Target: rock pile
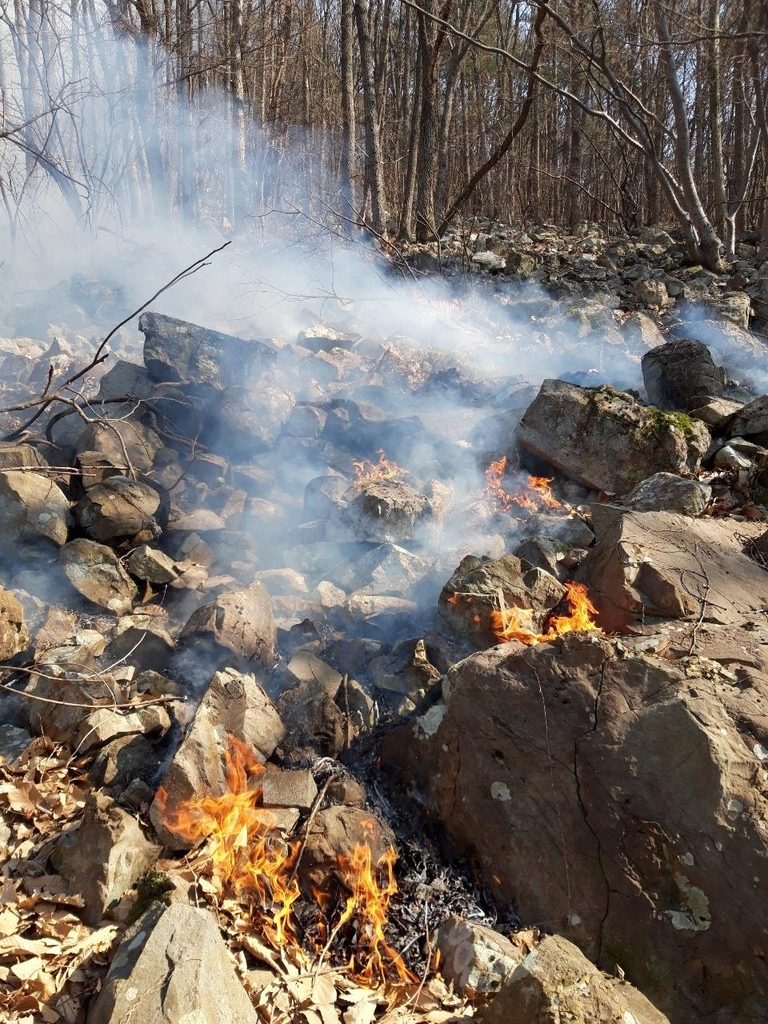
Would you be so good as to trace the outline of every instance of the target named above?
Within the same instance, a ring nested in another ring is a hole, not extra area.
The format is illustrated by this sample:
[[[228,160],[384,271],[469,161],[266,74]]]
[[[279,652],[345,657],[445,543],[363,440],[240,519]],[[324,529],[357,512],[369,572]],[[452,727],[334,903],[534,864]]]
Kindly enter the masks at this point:
[[[47,1019],[116,1023],[141,1005],[142,1020],[266,1020],[274,1010],[315,1020],[371,1024],[385,1000],[353,994],[336,972],[321,993],[319,969],[304,992],[299,936],[337,971],[343,932],[318,919],[358,891],[348,866],[368,857],[384,907],[394,894],[385,872],[397,839],[386,822],[378,764],[387,770],[400,806],[415,795],[495,900],[534,930],[505,937],[446,915],[463,908],[423,876],[391,914],[412,952],[401,962],[382,935],[388,965],[367,983],[398,982],[411,1000],[399,1020],[444,1020],[472,1011],[484,1021],[544,1022],[558,1009],[582,1021],[757,1020],[768,996],[764,943],[768,732],[762,707],[768,695],[768,398],[737,388],[698,339],[664,339],[642,314],[614,338],[608,320],[593,329],[642,367],[643,392],[548,377],[505,398],[516,378],[485,380],[416,347],[317,323],[292,341],[241,339],[151,312],[142,315],[143,363],[118,360],[99,380],[97,393],[26,424],[17,411],[2,414],[11,438],[0,444],[0,526],[6,538],[0,577],[0,646],[6,695],[0,736],[0,844],[6,848],[8,887],[33,902],[0,914],[4,936],[23,930],[15,945],[0,936],[0,971],[10,999]],[[220,849],[239,863],[264,836],[278,867],[258,899],[211,867],[212,815],[229,808]],[[95,961],[56,976],[51,920],[62,916]],[[458,996],[413,980],[439,946]],[[285,904],[297,907],[288,960],[268,945]],[[56,789],[46,790],[43,756],[56,763]],[[193,902],[216,907],[233,960],[210,913]],[[35,800],[48,809],[49,824],[35,821]],[[201,955],[218,988],[200,981]],[[357,945],[374,926],[363,917]]]

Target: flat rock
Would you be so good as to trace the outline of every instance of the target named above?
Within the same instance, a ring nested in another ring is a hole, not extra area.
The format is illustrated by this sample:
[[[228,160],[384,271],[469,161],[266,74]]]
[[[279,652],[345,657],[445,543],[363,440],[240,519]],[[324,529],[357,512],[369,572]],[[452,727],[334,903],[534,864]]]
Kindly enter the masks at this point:
[[[523,417],[516,431],[517,441],[523,448],[561,470],[568,476],[587,486],[611,494],[625,494],[642,480],[657,472],[669,472],[688,476],[696,472],[709,446],[709,434],[703,423],[643,406],[630,395],[606,387],[586,388],[556,380],[546,380],[536,398]]]
[[[147,545],[140,545],[132,551],[126,563],[128,570],[132,576],[154,584],[160,585],[172,582],[181,574],[173,560],[166,554]]]
[[[720,623],[739,623],[748,615],[768,608],[768,574],[744,554],[731,526],[713,519],[694,519],[666,512],[625,512],[593,506],[604,527],[598,531],[598,542],[582,564],[579,575],[589,586],[590,596],[600,613],[599,623],[608,630],[620,629],[640,615],[679,619],[699,619]]]
[[[173,815],[180,805],[191,798],[205,795],[220,796],[228,792],[225,771],[228,736],[232,736],[251,747],[258,761],[265,763],[285,735],[285,729],[276,708],[252,675],[244,675],[230,669],[215,673],[198,707],[195,717],[164,775],[161,782],[162,794],[155,798],[150,811],[150,820],[161,842],[172,849],[188,849],[195,844],[173,827]]]
[[[271,342],[245,340],[152,312],[145,312],[139,319],[138,329],[145,335],[144,362],[153,381],[197,384],[220,390],[228,386],[242,386],[247,383],[255,383],[275,363],[277,353]]]
[[[138,595],[138,590],[111,548],[84,538],[78,538],[63,547],[59,555],[59,563],[72,586],[89,601],[118,615],[124,615],[129,611]]]
[[[131,1018],[141,1019],[141,1024],[258,1024],[259,1017],[235,972],[230,955],[213,918],[206,910],[191,907],[182,903],[172,903],[168,908],[156,902],[127,932],[115,955],[103,985],[88,1014],[87,1024],[120,1024]]]
[[[728,437],[743,437],[763,446],[768,446],[768,395],[763,395],[742,408],[728,423],[727,432]]]

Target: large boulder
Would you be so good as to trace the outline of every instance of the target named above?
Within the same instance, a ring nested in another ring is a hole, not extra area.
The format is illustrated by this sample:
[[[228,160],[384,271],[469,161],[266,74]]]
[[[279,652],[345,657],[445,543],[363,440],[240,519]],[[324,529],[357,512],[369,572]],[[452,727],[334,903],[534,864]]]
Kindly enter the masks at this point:
[[[152,380],[160,382],[178,382],[221,390],[229,386],[243,386],[254,383],[276,362],[277,352],[270,341],[245,340],[152,312],[145,312],[139,320],[138,327],[145,337],[144,360]]]
[[[768,901],[765,884],[768,849],[764,771],[768,737],[764,708],[768,693],[768,679],[755,672],[742,690],[732,686],[715,662],[694,658],[675,663],[633,654],[617,642],[576,634],[528,649],[512,642],[474,655],[456,664],[444,677],[444,702],[384,739],[383,764],[397,766],[444,827],[455,849],[468,856],[497,899],[513,904],[523,921],[548,923],[610,973],[619,965],[630,980],[677,1023],[760,1021],[768,996],[764,930]]]
[[[138,595],[137,588],[110,547],[85,538],[77,538],[61,549],[58,562],[72,586],[87,600],[118,615],[124,615],[129,611]]]
[[[526,412],[516,430],[517,443],[524,449],[561,470],[570,477],[590,487],[612,494],[625,494],[642,480],[657,472],[669,472],[681,475],[690,475],[696,472],[709,445],[709,434],[704,424],[679,414],[665,414],[658,409],[645,407],[630,395],[607,387],[585,388],[562,381],[549,379],[544,381],[538,395]]]
[[[668,511],[690,516],[698,516],[703,512],[711,499],[712,489],[709,485],[694,479],[681,477],[675,474],[665,473],[657,473],[638,484],[623,501],[627,506],[638,511]]]
[[[591,599],[600,612],[600,624],[609,631],[623,628],[637,616],[711,621],[718,623],[741,623],[745,616],[768,609],[768,574],[743,553],[741,544],[727,524],[713,519],[694,519],[667,512],[628,511],[610,506],[593,506],[593,520],[598,540],[579,569],[579,575],[588,585]]]
[[[708,398],[722,398],[724,387],[722,371],[716,366],[706,345],[694,339],[686,338],[671,341],[648,351],[642,358],[642,374],[649,400],[652,404],[664,410],[690,411],[700,405]]]
[[[205,910],[178,903],[166,906],[159,902],[154,904],[126,933],[116,953],[98,996],[93,1003],[87,1016],[87,1024],[122,1024],[132,1019],[147,1024],[258,1024],[259,1017],[237,976],[229,953],[213,917]]]
[[[74,512],[78,523],[91,539],[103,542],[140,537],[149,539],[160,535],[161,529],[157,519],[161,512],[161,497],[157,490],[148,484],[121,476],[113,476],[90,488],[76,506]]]

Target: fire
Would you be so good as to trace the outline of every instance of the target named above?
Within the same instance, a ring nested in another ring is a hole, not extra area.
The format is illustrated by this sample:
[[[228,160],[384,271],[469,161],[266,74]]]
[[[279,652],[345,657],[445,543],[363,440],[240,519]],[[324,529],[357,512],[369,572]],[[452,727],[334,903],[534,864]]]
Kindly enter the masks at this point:
[[[500,642],[515,640],[527,645],[550,641],[570,632],[595,631],[599,629],[592,616],[598,613],[589,598],[586,586],[575,582],[566,582],[568,613],[562,616],[551,617],[547,624],[546,632],[540,635],[533,630],[533,609],[507,608],[500,591],[500,608],[491,612],[491,625],[493,633]]]
[[[502,484],[507,468],[507,459],[505,455],[502,458],[491,462],[485,473],[486,479],[485,496],[492,499],[504,512],[516,507],[532,511],[536,511],[542,508],[560,509],[564,507],[551,492],[550,485],[555,478],[528,475],[525,486],[530,493],[509,493]]]
[[[266,939],[277,949],[287,944],[301,950],[292,907],[302,897],[295,870],[301,843],[287,844],[267,809],[261,807],[262,789],[257,782],[264,769],[247,745],[231,735],[225,757],[225,777],[228,791],[220,796],[205,796],[188,800],[175,810],[167,809],[167,795],[161,787],[157,795],[167,826],[190,841],[204,843],[211,876],[222,891],[247,904],[252,918]],[[395,850],[389,849],[374,867],[370,846],[358,842],[350,859],[339,858],[339,869],[348,893],[338,921],[332,926],[326,951],[344,926],[353,921],[356,939],[350,966],[358,982],[375,985],[393,978],[406,983],[414,980],[398,953],[388,945],[384,935],[390,899],[398,889],[394,876]],[[324,910],[331,901],[321,893],[315,894]]]
[[[401,468],[394,462],[385,458],[383,448],[377,452],[378,461],[374,462],[368,459],[352,460],[355,475],[354,486],[358,488],[362,488],[369,484],[386,480],[393,480],[407,474],[408,471]]]

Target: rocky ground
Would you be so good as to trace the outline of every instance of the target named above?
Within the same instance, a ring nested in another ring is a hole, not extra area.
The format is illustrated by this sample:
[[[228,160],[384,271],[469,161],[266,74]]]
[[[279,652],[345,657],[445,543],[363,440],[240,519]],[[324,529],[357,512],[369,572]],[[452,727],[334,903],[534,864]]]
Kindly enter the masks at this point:
[[[369,1024],[374,1021],[595,1022],[764,1021],[768,997],[765,932],[768,837],[768,405],[764,327],[768,266],[745,241],[736,266],[720,278],[684,264],[676,240],[660,230],[610,241],[589,227],[568,239],[545,227],[527,234],[488,227],[410,253],[406,277],[435,260],[466,271],[440,309],[442,345],[355,329],[354,312],[335,322],[311,319],[295,338],[243,338],[164,316],[162,297],[116,337],[109,355],[87,328],[119,301],[101,282],[76,279],[6,314],[2,337],[0,654],[4,695],[0,704],[0,1006],[10,1021],[244,1021]],[[403,299],[429,307],[416,276]],[[42,329],[52,306],[72,328]]]

